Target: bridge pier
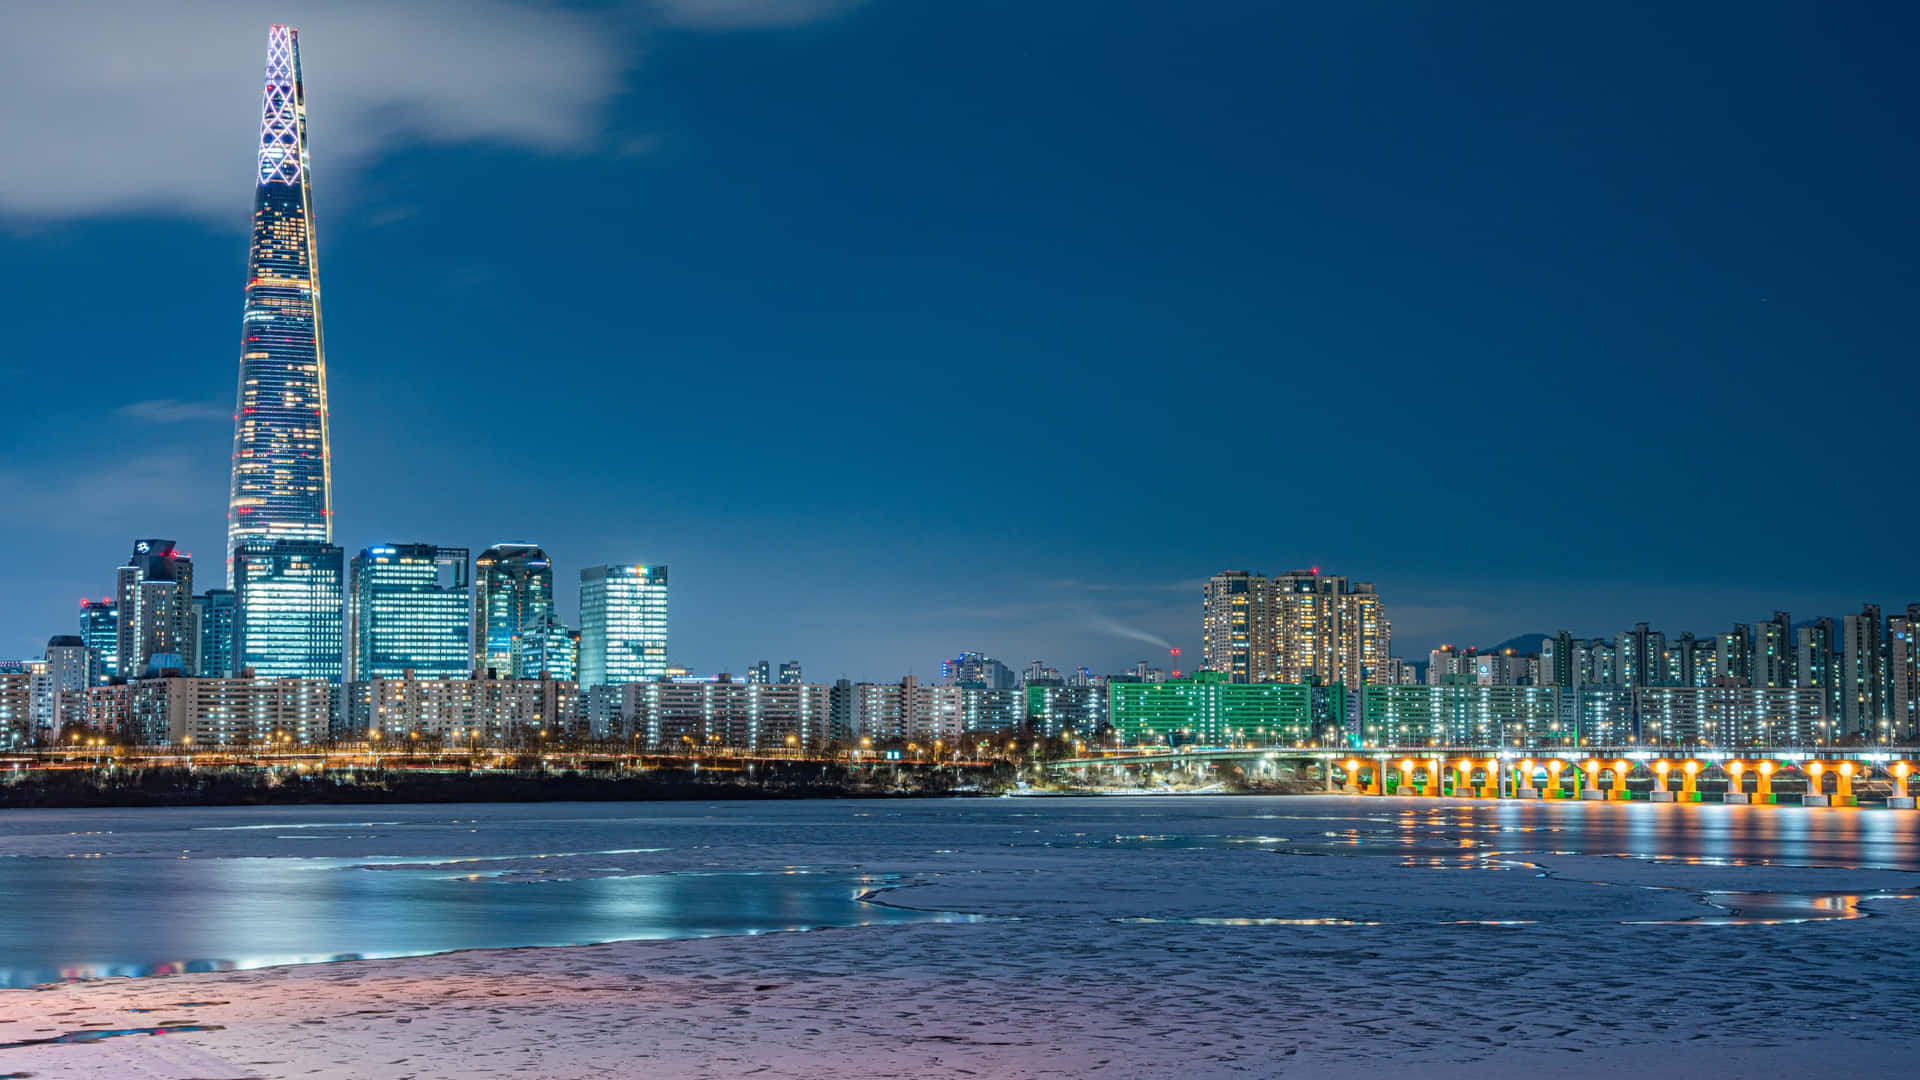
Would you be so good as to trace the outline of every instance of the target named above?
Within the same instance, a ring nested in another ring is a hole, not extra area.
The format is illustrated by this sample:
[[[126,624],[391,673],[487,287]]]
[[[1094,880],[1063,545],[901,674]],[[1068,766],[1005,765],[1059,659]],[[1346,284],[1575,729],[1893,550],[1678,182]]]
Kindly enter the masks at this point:
[[[1728,773],[1730,779],[1729,788],[1724,797],[1725,802],[1731,804],[1745,804],[1750,802],[1750,797],[1742,790],[1742,775],[1745,770],[1744,763],[1736,760],[1725,763],[1724,768]]]
[[[1912,769],[1907,761],[1895,762],[1891,770],[1895,785],[1893,794],[1889,798],[1886,805],[1890,808],[1911,809],[1916,808],[1916,801],[1909,791],[1909,777]]]

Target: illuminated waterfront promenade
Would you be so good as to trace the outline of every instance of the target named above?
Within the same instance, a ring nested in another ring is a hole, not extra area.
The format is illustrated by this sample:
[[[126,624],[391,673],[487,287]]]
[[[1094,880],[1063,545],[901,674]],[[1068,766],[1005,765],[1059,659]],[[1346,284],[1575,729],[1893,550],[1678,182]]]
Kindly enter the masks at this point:
[[[1908,783],[1920,769],[1920,747],[1832,747],[1717,750],[1707,747],[1626,747],[1516,750],[1480,747],[1388,747],[1365,749],[1194,748],[1162,751],[1118,751],[1051,761],[1049,769],[1090,775],[1100,769],[1212,768],[1224,764],[1321,781],[1325,790],[1355,794],[1468,798],[1571,799],[1606,801],[1700,802],[1705,797],[1729,803],[1795,802],[1811,806],[1853,806],[1865,800],[1907,810],[1916,805]]]

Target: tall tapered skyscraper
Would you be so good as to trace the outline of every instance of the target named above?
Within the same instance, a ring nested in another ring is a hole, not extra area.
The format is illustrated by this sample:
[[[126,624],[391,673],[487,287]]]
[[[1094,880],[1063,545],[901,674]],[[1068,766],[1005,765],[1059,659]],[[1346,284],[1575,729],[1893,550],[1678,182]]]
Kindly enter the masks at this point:
[[[324,351],[297,29],[275,24],[269,33],[235,424],[227,554],[229,586],[233,584],[233,552],[243,544],[258,545],[280,540],[331,543],[330,461]]]

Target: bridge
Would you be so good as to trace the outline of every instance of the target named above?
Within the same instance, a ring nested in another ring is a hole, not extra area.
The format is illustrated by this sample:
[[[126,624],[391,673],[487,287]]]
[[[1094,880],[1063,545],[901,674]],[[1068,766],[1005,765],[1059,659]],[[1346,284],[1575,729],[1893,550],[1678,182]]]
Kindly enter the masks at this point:
[[[1327,791],[1362,795],[1617,801],[1763,803],[1788,802],[1811,806],[1857,806],[1862,798],[1902,810],[1916,807],[1909,783],[1920,770],[1920,747],[1893,746],[1728,748],[1632,745],[1519,749],[1480,747],[1385,747],[1363,748],[1202,747],[1118,750],[1052,761],[1047,769],[1089,776],[1099,769],[1157,769],[1214,770],[1225,763],[1259,774],[1289,773],[1297,780],[1319,780]]]

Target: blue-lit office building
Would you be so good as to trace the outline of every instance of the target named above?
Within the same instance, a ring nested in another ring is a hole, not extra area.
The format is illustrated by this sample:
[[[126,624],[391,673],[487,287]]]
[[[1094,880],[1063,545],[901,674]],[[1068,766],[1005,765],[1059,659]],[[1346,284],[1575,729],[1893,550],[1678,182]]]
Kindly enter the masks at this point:
[[[580,603],[581,633],[578,672],[580,686],[588,688],[660,679],[666,674],[668,625],[667,566],[635,565],[596,566],[581,570]]]
[[[512,677],[516,679],[539,679],[544,678],[572,682],[576,677],[580,634],[555,620],[549,615],[542,624],[522,630],[512,641]]]
[[[234,639],[235,595],[231,589],[212,589],[193,598],[193,631],[198,643],[198,674],[202,677],[226,677],[234,671],[233,643]]]
[[[463,678],[471,674],[469,550],[424,544],[395,544],[368,547],[351,560],[349,576],[347,626],[348,677],[353,682],[411,677],[422,679]]]
[[[475,561],[475,596],[471,669],[480,676],[515,677],[514,641],[524,632],[550,627],[554,614],[552,564],[546,553],[536,545],[523,543],[499,543],[486,550]]]
[[[118,650],[118,616],[116,602],[111,598],[104,597],[98,600],[81,600],[78,637],[99,656],[98,677],[101,682],[119,675]]]
[[[343,642],[342,598],[343,552],[335,545],[312,541],[243,542],[233,553],[235,595],[234,646],[236,673],[268,678],[341,679]]]

